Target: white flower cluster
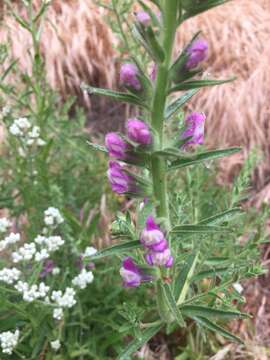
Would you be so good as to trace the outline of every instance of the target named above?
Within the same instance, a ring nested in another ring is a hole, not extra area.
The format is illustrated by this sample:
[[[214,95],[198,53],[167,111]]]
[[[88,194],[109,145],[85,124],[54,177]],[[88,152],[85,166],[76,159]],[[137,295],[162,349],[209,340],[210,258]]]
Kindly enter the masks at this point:
[[[66,287],[64,294],[61,290],[57,291],[53,291],[51,297],[52,301],[54,301],[59,307],[60,308],[70,308],[74,306],[76,304],[75,295],[76,294],[74,289],[69,287]]]
[[[21,261],[28,261],[33,259],[38,262],[49,258],[50,253],[57,251],[64,244],[64,240],[59,236],[51,236],[47,237],[40,235],[38,235],[33,242],[25,244],[16,251],[12,253],[12,258],[14,263],[17,263]]]
[[[56,226],[64,222],[64,220],[60,213],[58,209],[53,207],[49,207],[44,213],[44,221],[47,226]]]
[[[56,320],[60,320],[63,318],[64,312],[63,314],[63,309],[61,308],[55,308],[53,311],[53,318]]]
[[[14,333],[10,331],[5,331],[7,332],[0,333],[0,339],[2,351],[4,353],[11,355],[18,342],[19,338],[19,334],[20,334],[19,330],[16,330]]]
[[[87,285],[93,282],[94,277],[92,272],[90,271],[86,271],[86,269],[82,269],[81,273],[72,280],[72,284],[80,288],[81,289],[85,289]]]
[[[3,217],[4,218],[0,218],[0,233],[3,233],[7,231],[7,230],[11,225],[11,223],[7,218]]]
[[[60,349],[61,345],[60,341],[58,339],[54,341],[49,342],[51,343],[50,344],[53,350],[58,351]]]
[[[11,134],[22,139],[26,146],[31,146],[35,144],[39,146],[43,146],[46,144],[44,140],[40,137],[40,127],[36,126],[32,126],[28,119],[23,117],[23,118],[16,119],[10,127],[9,130]]]
[[[20,281],[15,285],[15,289],[19,292],[23,294],[23,299],[28,302],[32,302],[37,299],[42,299],[46,298],[47,294],[50,289],[48,285],[47,287],[42,281],[39,285],[35,284],[31,286],[29,286],[29,284],[25,282]]]
[[[0,241],[0,251],[2,251],[6,249],[9,245],[14,244],[20,241],[20,234],[18,233],[10,233],[5,239]]]
[[[97,249],[91,246],[92,247],[86,247],[86,248],[83,254],[83,257],[90,257],[97,253]]]
[[[11,108],[7,105],[3,107],[1,112],[1,116],[4,117],[5,117],[9,114],[11,113]]]
[[[0,281],[1,281],[7,284],[12,284],[18,280],[21,274],[21,271],[15,268],[3,268],[0,272]]]

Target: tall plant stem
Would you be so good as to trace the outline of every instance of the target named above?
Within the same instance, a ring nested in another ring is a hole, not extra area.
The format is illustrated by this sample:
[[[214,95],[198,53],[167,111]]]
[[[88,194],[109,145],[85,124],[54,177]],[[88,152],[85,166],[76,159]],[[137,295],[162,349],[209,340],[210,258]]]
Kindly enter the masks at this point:
[[[157,145],[158,149],[162,149],[163,145],[164,121],[164,111],[166,104],[167,92],[169,81],[169,70],[171,63],[172,53],[177,25],[178,0],[165,0],[163,7],[163,49],[165,53],[165,59],[163,63],[158,65],[156,84],[152,103],[151,124],[157,135]],[[168,228],[170,225],[170,220],[167,193],[166,168],[166,163],[164,159],[155,156],[152,160],[152,175],[154,195],[157,205],[156,212],[157,210],[157,216],[164,219]]]

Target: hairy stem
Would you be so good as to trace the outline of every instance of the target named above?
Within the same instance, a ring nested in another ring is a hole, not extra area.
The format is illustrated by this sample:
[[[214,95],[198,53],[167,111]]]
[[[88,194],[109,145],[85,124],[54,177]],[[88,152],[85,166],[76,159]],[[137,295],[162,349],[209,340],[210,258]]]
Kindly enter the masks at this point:
[[[156,84],[153,98],[151,116],[151,124],[157,135],[157,143],[156,145],[158,149],[163,149],[163,135],[164,111],[166,103],[168,84],[169,86],[169,69],[171,64],[172,52],[177,24],[178,0],[164,1],[163,22],[164,26],[163,37],[163,49],[165,53],[165,59],[163,63],[158,65]],[[163,218],[167,227],[170,227],[170,220],[167,193],[166,170],[166,163],[164,159],[158,157],[154,157],[151,164],[154,196],[157,206],[156,210],[158,217]]]

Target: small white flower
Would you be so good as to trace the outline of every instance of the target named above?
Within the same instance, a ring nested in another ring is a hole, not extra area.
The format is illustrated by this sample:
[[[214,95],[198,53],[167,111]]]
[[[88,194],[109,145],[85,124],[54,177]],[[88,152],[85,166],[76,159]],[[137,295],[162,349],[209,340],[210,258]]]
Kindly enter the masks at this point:
[[[49,258],[49,254],[47,250],[48,249],[41,249],[41,251],[37,252],[36,251],[35,257],[35,261],[41,261],[46,259]]]
[[[0,281],[1,281],[7,284],[12,284],[17,281],[18,281],[19,277],[20,277],[21,271],[15,268],[3,268],[0,272]]]
[[[51,297],[52,301],[56,302],[59,307],[67,308],[71,308],[72,307],[76,304],[75,295],[76,294],[74,289],[69,287],[68,286],[63,294],[62,291],[53,291]]]
[[[53,207],[49,207],[44,213],[44,221],[47,226],[58,225],[64,222],[64,220],[60,213],[58,209]]]
[[[35,139],[39,138],[40,134],[40,127],[36,126],[33,126],[33,127],[29,133],[28,134],[29,137]]]
[[[17,252],[13,252],[12,254],[12,258],[14,263],[18,263],[18,262],[23,260],[27,261],[32,259],[34,256],[36,252],[36,244],[33,242],[29,243],[27,243],[20,247]]]
[[[239,294],[243,294],[242,293],[244,289],[243,286],[239,283],[235,283],[234,282],[233,287]]]
[[[49,286],[46,286],[42,281],[39,285],[35,284],[30,286],[25,282],[20,281],[15,285],[15,289],[23,295],[23,299],[28,302],[32,302],[37,299],[39,299],[46,298],[49,290]]]
[[[11,108],[7,105],[3,107],[2,110],[2,116],[4,117],[8,115],[11,111]]]
[[[20,129],[24,130],[28,130],[31,126],[31,125],[28,119],[24,117],[23,118],[19,118],[14,121],[14,122]]]
[[[5,218],[0,218],[0,233],[2,233],[6,232],[9,227],[11,226],[11,223],[7,218],[3,217]]]
[[[1,344],[2,352],[7,354],[10,355],[12,354],[13,350],[16,346],[18,342],[20,333],[17,329],[14,333],[10,331],[7,331],[0,334],[0,340]]]
[[[52,274],[54,275],[56,275],[60,274],[60,268],[59,267],[55,267],[54,269],[53,267]]]
[[[14,123],[9,127],[9,131],[12,135],[17,136],[22,136],[23,134],[23,133],[18,126]]]
[[[97,249],[91,246],[92,247],[87,247],[85,250],[84,254],[83,252],[83,257],[90,257],[97,253]]]
[[[53,311],[53,317],[54,319],[59,321],[62,320],[64,315],[63,310],[62,308],[55,308]]]
[[[10,233],[4,240],[0,241],[0,251],[1,251],[7,248],[9,245],[17,243],[19,240],[20,242],[20,234],[18,233]]]
[[[46,143],[43,139],[39,138],[37,140],[37,145],[41,147],[41,146],[45,146],[46,144]]]
[[[84,268],[79,275],[75,277],[72,281],[72,284],[79,287],[81,289],[85,289],[88,284],[92,283],[92,282],[94,278],[93,273],[90,271],[86,271]]]
[[[60,349],[61,345],[60,341],[58,340],[54,340],[56,341],[51,341],[50,344],[53,350],[58,351]]]

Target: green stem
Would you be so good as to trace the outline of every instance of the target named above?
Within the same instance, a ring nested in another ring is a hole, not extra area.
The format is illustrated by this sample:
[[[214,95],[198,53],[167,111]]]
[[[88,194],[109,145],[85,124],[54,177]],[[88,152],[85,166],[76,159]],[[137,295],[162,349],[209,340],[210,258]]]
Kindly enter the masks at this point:
[[[151,125],[156,134],[156,145],[157,149],[163,149],[163,135],[164,131],[163,127],[164,119],[164,111],[166,103],[168,84],[169,86],[169,69],[171,64],[172,52],[177,24],[178,0],[167,0],[164,3],[163,20],[164,24],[163,43],[163,49],[165,53],[165,59],[163,63],[158,66],[156,85],[153,98],[151,116]],[[154,197],[157,205],[156,206],[157,216],[164,219],[166,227],[170,227],[170,220],[167,194],[166,167],[166,160],[154,156],[151,163],[152,173]]]

